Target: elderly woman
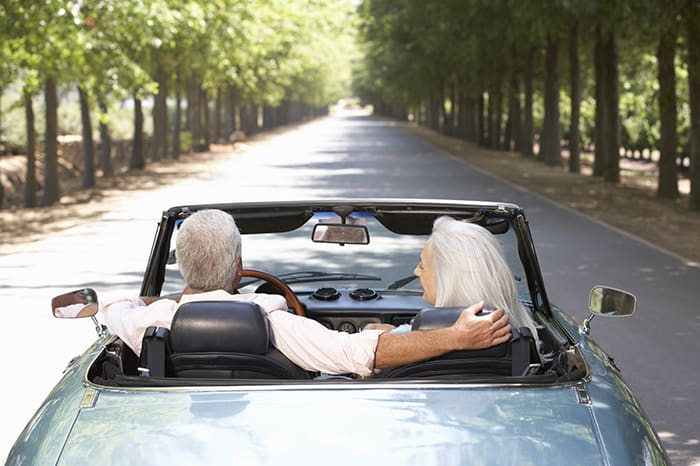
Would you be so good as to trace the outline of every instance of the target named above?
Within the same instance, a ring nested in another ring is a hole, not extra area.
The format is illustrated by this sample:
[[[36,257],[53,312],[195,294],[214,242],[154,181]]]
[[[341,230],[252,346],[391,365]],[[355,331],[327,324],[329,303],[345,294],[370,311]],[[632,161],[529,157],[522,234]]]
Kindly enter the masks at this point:
[[[421,252],[419,264],[414,268],[414,274],[419,277],[424,291],[423,299],[432,306],[443,307],[465,306],[481,301],[489,305],[504,309],[509,316],[512,328],[528,327],[537,339],[537,329],[534,320],[518,299],[514,278],[495,238],[488,230],[478,225],[457,220],[444,216],[435,220],[432,233]]]
[[[432,233],[425,244],[413,273],[419,278],[423,289],[423,298],[426,303],[438,307],[466,307],[478,302],[478,306],[488,305],[502,309],[508,314],[512,328],[528,327],[539,345],[537,327],[529,312],[521,305],[517,295],[515,281],[497,242],[493,235],[486,229],[478,225],[457,220],[443,215],[434,222]],[[393,333],[410,331],[411,326],[407,324],[395,328],[388,324],[370,324],[365,328],[372,329],[392,330]]]

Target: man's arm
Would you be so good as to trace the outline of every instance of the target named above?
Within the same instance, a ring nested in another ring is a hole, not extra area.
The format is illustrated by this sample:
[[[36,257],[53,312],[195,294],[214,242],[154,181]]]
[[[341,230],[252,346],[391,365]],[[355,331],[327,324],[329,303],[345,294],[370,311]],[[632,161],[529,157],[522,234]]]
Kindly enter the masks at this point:
[[[485,316],[475,316],[483,307],[483,301],[465,309],[455,323],[450,327],[427,331],[417,331],[399,334],[382,333],[379,337],[375,354],[375,368],[378,369],[416,362],[439,356],[449,351],[458,350],[483,349],[506,342],[511,338],[511,329],[508,317],[501,308]]]
[[[140,296],[139,299],[145,303],[147,305],[152,304],[152,303],[163,299],[167,299],[179,302],[180,299],[182,295],[180,294],[181,295],[165,296]]]

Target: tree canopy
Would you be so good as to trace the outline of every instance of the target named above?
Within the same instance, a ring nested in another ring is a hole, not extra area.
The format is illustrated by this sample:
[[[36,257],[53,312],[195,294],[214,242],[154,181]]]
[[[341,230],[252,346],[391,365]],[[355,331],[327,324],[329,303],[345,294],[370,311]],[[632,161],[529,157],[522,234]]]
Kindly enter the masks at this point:
[[[147,161],[177,155],[182,149],[207,150],[211,141],[225,138],[237,130],[252,132],[325,112],[330,104],[353,92],[383,115],[412,119],[431,128],[498,150],[514,150],[553,165],[561,165],[567,153],[571,172],[581,171],[581,150],[594,148],[593,174],[613,183],[619,181],[620,155],[646,159],[659,153],[659,197],[678,197],[678,171],[691,176],[691,208],[700,208],[700,124],[698,34],[698,3],[692,0],[466,0],[168,0],[47,0],[40,2],[6,0],[0,3],[0,89],[21,87],[27,124],[27,205],[32,205],[35,142],[34,96],[43,95],[43,203],[50,204],[60,196],[56,164],[56,135],[61,131],[57,108],[67,87],[79,90],[84,140],[85,187],[93,184],[95,167],[110,177],[110,118],[113,106],[133,99],[133,137],[129,167],[139,169]],[[91,119],[97,117],[100,139],[100,163],[95,166]],[[0,112],[0,139],[4,125]]]

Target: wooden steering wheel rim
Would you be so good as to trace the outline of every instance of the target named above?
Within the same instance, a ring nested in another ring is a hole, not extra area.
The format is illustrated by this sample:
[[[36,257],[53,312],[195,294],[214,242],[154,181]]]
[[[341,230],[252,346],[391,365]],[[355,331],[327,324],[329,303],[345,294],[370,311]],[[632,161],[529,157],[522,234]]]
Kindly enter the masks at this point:
[[[295,315],[305,316],[304,307],[296,295],[292,290],[285,282],[271,274],[255,269],[242,269],[242,277],[250,277],[260,279],[267,282],[276,287],[282,292],[290,309],[294,309]]]

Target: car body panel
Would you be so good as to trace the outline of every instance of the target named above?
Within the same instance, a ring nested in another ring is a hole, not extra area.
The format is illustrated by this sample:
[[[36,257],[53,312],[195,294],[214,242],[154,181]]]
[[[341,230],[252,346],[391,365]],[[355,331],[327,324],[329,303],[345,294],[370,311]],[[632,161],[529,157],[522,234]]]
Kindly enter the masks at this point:
[[[667,457],[639,405],[613,367],[596,362],[591,368],[592,380],[553,387],[519,386],[473,386],[462,384],[401,384],[342,381],[316,385],[214,387],[191,389],[112,389],[90,384],[83,377],[97,353],[92,350],[66,373],[66,380],[51,394],[16,444],[8,464],[143,464],[223,464],[236,460],[243,464],[314,464],[314,458],[333,458],[334,464],[358,464],[371,455],[372,462],[398,464],[607,464],[610,458],[628,457],[630,464],[668,464]],[[54,441],[37,445],[32,439],[38,435]],[[581,402],[578,393],[581,389],[589,395],[590,403]]]

